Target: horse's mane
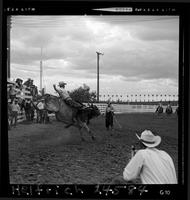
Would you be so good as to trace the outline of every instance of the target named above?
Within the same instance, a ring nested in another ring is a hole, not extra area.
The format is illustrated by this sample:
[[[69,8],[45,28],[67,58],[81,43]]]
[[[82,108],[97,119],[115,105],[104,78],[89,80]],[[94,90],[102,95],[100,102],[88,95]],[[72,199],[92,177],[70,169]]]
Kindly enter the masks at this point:
[[[48,93],[45,94],[40,98],[45,99],[50,97],[60,99],[60,97],[58,96],[53,95]]]

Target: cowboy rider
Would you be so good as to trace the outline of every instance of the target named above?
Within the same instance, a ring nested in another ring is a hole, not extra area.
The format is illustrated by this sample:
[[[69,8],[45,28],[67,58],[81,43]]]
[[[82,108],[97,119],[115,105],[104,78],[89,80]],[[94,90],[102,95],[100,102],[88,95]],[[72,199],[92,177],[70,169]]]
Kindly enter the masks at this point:
[[[54,84],[53,86],[55,90],[59,95],[64,102],[70,106],[77,109],[77,111],[83,108],[84,106],[81,104],[73,100],[72,99],[67,91],[66,92],[65,85],[68,84],[62,81],[60,82],[59,83],[59,89],[55,87],[57,86]],[[73,116],[72,120],[74,121],[72,122],[76,122],[77,121],[75,117]]]

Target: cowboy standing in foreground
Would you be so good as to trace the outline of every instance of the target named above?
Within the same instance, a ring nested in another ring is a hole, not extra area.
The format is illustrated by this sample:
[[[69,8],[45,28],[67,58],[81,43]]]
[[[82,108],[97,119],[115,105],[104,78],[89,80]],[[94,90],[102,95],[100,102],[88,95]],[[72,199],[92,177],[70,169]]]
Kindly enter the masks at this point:
[[[141,133],[141,137],[140,137],[136,134],[140,142],[141,147],[145,149],[138,150],[136,154],[132,158],[124,170],[123,175],[124,180],[129,181],[133,180],[139,177],[139,175],[142,183],[143,184],[177,184],[176,172],[175,169],[174,164],[172,159],[165,151],[159,150],[156,147],[160,144],[161,140],[161,136],[155,136],[151,131],[147,130],[146,130]]]

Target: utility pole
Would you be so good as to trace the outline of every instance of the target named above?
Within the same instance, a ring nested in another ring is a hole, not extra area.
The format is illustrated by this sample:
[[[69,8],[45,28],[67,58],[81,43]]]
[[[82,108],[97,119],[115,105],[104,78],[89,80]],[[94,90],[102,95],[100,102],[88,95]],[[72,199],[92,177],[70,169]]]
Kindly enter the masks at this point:
[[[40,89],[42,92],[42,78],[43,74],[42,61],[42,46],[41,49],[41,54],[40,67]]]
[[[103,53],[97,52],[96,51],[97,55],[97,102],[99,102],[99,56],[101,55],[105,55]]]
[[[10,39],[11,25],[11,16],[7,16],[7,77],[9,80],[11,75],[10,70]]]

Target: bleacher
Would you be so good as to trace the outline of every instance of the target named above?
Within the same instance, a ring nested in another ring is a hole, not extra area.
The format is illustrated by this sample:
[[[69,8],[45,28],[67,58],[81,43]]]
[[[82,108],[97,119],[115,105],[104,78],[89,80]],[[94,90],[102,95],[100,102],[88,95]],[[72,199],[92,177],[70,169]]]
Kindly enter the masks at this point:
[[[28,100],[32,99],[32,94],[31,96],[30,88],[26,87],[28,86],[22,85],[22,89],[20,89],[17,87],[15,87],[15,88],[16,93],[17,91],[16,98],[20,99],[19,98],[23,99]],[[21,122],[25,120],[26,119],[25,116],[25,112],[24,110],[22,111],[18,114],[18,122]],[[15,81],[7,80],[7,91],[8,93],[8,89],[10,85],[12,85],[16,86],[18,84]],[[10,101],[10,99],[7,100]]]

